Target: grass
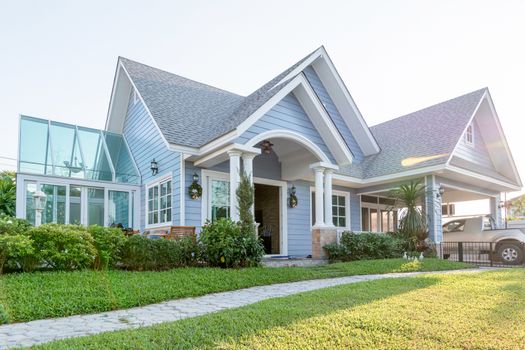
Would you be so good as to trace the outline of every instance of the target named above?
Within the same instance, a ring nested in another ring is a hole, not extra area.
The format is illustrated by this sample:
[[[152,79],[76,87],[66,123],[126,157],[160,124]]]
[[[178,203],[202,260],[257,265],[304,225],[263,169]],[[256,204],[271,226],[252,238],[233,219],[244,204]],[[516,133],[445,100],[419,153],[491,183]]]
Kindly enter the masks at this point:
[[[312,268],[257,268],[235,269],[185,268],[159,272],[133,272],[114,270],[102,272],[89,270],[73,272],[45,272],[14,274],[0,276],[0,319],[4,318],[8,322],[19,322],[47,318],[99,312],[127,308],[180,298],[204,295],[209,293],[232,290],[254,286],[302,280],[368,274],[377,274],[395,272],[446,270],[471,267],[471,265],[434,259],[427,259],[422,262],[408,262],[402,259],[387,259],[334,264]]]
[[[430,275],[410,278],[388,279],[341,286],[266,301],[240,308],[146,328],[108,333],[88,337],[64,340],[40,346],[36,349],[179,349],[204,348],[237,349],[318,349],[525,349],[525,269],[509,269],[474,274]]]

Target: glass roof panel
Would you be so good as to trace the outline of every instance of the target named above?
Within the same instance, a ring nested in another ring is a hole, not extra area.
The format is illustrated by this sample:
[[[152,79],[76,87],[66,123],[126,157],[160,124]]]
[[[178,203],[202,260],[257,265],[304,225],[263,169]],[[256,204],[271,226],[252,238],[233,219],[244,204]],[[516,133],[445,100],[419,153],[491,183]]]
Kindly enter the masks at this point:
[[[88,179],[108,181],[112,181],[113,177],[113,173],[106,154],[104,146],[101,132],[97,130],[79,127],[78,131],[80,143],[84,154],[85,167],[86,171],[86,176]]]
[[[44,120],[32,117],[22,116],[20,123],[19,172],[21,172],[96,180],[138,184],[140,179],[131,155],[122,135],[110,133],[104,131]]]
[[[58,176],[67,177],[84,178],[84,174],[83,161],[79,146],[75,127],[70,125],[54,122],[50,122],[50,137],[52,141],[52,153],[55,166],[54,169],[54,175]]]
[[[52,175],[52,169],[51,156],[49,148],[48,135],[48,122],[49,121],[31,118],[22,118],[20,122],[20,138],[19,157],[20,171],[24,172],[44,174]]]

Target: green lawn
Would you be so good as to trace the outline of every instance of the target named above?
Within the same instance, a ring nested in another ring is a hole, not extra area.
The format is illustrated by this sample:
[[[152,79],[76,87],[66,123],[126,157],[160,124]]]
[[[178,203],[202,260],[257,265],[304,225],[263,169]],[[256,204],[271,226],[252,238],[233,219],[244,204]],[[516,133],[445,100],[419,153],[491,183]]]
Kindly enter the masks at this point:
[[[0,322],[6,318],[10,322],[16,322],[47,318],[106,311],[150,304],[167,300],[202,295],[210,293],[238,289],[253,286],[311,279],[367,274],[374,274],[405,271],[423,271],[456,269],[472,266],[461,263],[456,263],[434,259],[427,259],[420,263],[409,263],[402,259],[389,259],[335,264],[312,268],[263,268],[229,269],[195,268],[177,269],[161,272],[131,272],[114,270],[105,272],[89,271],[67,272],[47,272],[23,274],[0,275]]]
[[[37,347],[44,349],[162,349],[185,348],[280,349],[284,348],[303,349],[515,349],[525,349],[525,269],[509,269],[473,274],[431,275],[408,278],[379,280],[324,289],[284,298],[272,299],[248,306],[195,318],[135,330],[121,331],[82,338],[65,340]]]

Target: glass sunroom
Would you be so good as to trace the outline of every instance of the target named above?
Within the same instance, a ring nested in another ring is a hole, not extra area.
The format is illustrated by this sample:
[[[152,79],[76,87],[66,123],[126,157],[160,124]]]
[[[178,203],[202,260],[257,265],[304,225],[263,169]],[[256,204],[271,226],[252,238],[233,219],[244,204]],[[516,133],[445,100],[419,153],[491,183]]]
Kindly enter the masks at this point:
[[[17,182],[17,216],[35,223],[34,194],[41,191],[45,194],[45,205],[41,213],[41,223],[64,223],[88,225],[96,224],[107,226],[119,224],[126,228],[138,228],[137,212],[139,200],[140,184],[140,176],[125,139],[122,135],[94,129],[47,120],[26,116],[20,116]]]

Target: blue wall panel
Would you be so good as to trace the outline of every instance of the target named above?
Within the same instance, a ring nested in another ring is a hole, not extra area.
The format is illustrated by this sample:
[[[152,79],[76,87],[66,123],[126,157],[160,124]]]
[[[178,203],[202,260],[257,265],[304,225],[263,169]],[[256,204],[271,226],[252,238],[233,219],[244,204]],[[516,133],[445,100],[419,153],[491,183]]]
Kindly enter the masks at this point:
[[[330,117],[351,151],[354,157],[354,161],[359,162],[364,159],[363,153],[358,144],[344,120],[324,86],[313,68],[310,66],[303,71],[307,79]]]
[[[172,199],[172,208],[173,224],[178,224],[180,221],[180,199],[179,195],[180,159],[180,153],[169,150],[163,140],[158,130],[141,101],[134,102],[131,95],[128,105],[127,115],[124,124],[123,132],[129,145],[132,154],[139,169],[142,181],[142,187],[140,205],[140,227],[142,231],[145,229],[145,199],[146,197],[145,184],[168,173],[172,175],[172,186],[173,190]],[[153,177],[150,169],[152,158],[157,161],[159,169],[159,174]]]
[[[276,105],[246,131],[242,135],[237,138],[236,142],[244,144],[252,138],[265,131],[281,129],[293,131],[298,133],[306,137],[320,148],[334,164],[336,163],[334,158],[317,130],[305,112],[300,105],[299,102],[293,94],[290,94],[285,97]]]

